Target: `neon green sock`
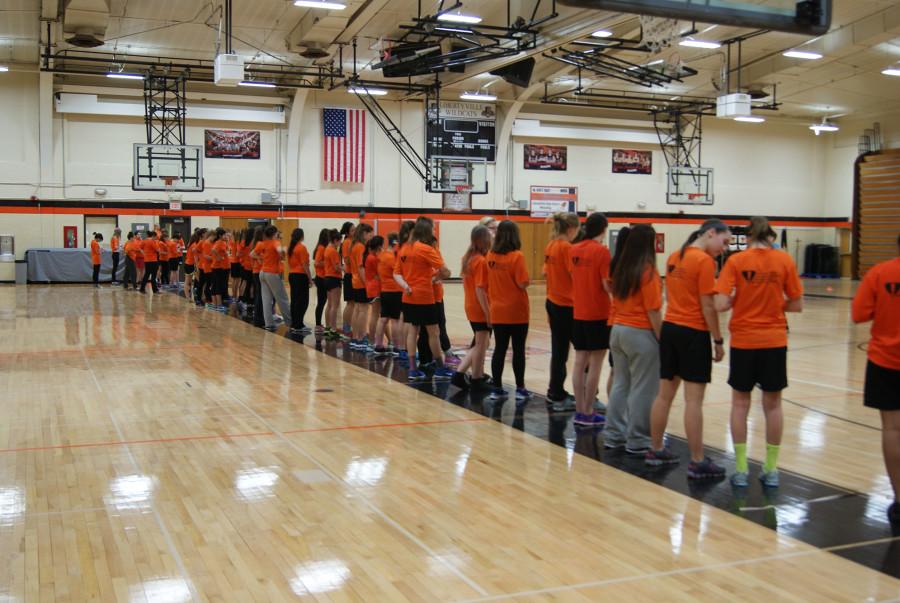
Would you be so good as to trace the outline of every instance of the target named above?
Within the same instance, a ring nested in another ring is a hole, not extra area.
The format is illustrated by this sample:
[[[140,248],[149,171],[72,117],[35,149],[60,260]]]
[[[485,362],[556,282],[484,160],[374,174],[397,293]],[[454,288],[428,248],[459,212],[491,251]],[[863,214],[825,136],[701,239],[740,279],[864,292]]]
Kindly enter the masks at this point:
[[[768,473],[776,470],[780,446],[778,445],[767,444],[766,449],[766,458],[763,470]]]
[[[734,445],[736,460],[736,471],[744,473],[750,472],[749,471],[747,452],[747,443],[735,443]]]

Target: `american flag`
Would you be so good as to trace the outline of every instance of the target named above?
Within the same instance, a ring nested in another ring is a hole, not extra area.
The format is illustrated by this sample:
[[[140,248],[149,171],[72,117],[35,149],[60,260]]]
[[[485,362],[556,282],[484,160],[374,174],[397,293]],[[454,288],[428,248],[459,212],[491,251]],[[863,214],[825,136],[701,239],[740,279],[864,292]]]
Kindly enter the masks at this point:
[[[329,108],[324,108],[323,113],[323,179],[327,182],[346,182],[363,183],[365,178],[366,122],[366,114],[365,110]]]

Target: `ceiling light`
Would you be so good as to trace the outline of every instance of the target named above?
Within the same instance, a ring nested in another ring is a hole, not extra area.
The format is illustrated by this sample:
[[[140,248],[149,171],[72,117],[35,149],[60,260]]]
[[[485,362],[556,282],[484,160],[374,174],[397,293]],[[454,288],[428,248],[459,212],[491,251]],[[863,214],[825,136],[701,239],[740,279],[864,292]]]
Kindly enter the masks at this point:
[[[141,80],[145,79],[143,75],[123,73],[107,73],[106,77],[110,78],[119,79]]]
[[[451,27],[443,26],[435,26],[434,31],[448,32],[457,33],[471,34],[475,33],[470,29],[466,28]]]
[[[701,40],[696,40],[692,38],[688,38],[680,41],[679,45],[681,46],[705,49],[717,49],[721,47],[721,43],[715,41]]]
[[[241,86],[254,87],[270,88],[274,88],[277,86],[273,83],[258,81],[242,81],[237,85]]]
[[[8,72],[9,70],[9,68],[8,67],[4,65],[0,65],[0,72]]]
[[[823,58],[823,55],[818,53],[809,51],[794,50],[790,50],[783,53],[783,56],[790,58],[793,58],[807,60],[815,60]]]
[[[613,36],[613,32],[606,30],[599,30],[592,33],[591,36],[597,38],[608,38]]]
[[[822,122],[818,124],[809,125],[809,129],[815,132],[816,136],[818,136],[823,132],[837,132],[840,128],[835,123],[829,122],[827,118],[823,118]]]
[[[461,23],[476,24],[481,22],[483,18],[472,15],[466,15],[458,13],[442,13],[437,16],[437,20]]]
[[[734,118],[734,121],[745,123],[763,123],[767,120],[765,118],[758,116],[740,116]]]
[[[895,66],[888,68],[884,69],[881,73],[885,75],[891,76],[900,77],[900,66]],[[1,66],[0,71],[4,70]]]
[[[383,96],[388,94],[388,90],[377,88],[356,87],[352,87],[347,89],[348,92],[352,94],[367,94],[373,96]]]
[[[342,10],[346,8],[346,4],[340,2],[336,2],[323,0],[295,0],[294,5],[299,7],[314,8],[328,10]]]
[[[465,100],[470,100],[474,101],[487,102],[496,101],[497,97],[494,95],[479,93],[463,93],[460,95],[460,99]]]

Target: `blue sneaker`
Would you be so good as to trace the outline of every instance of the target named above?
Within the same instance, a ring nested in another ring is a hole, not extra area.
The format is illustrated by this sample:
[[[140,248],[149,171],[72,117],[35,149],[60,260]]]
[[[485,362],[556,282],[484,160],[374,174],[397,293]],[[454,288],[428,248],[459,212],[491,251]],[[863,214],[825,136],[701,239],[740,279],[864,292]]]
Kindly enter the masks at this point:
[[[454,371],[446,367],[440,367],[434,370],[433,376],[433,380],[438,381],[449,381],[453,377]]]
[[[532,393],[528,389],[524,388],[517,388],[515,393],[515,397],[517,402],[525,402],[532,398]]]
[[[411,382],[422,382],[427,380],[427,375],[423,371],[417,370],[412,370],[408,372],[407,380]]]
[[[749,483],[748,476],[748,472],[737,472],[732,475],[730,479],[731,485],[735,487],[742,488],[748,487]]]
[[[489,395],[489,400],[500,400],[508,398],[508,393],[504,390],[500,388],[494,388]]]
[[[759,476],[759,478],[762,483],[763,487],[768,488],[778,488],[780,484],[779,474],[777,470],[772,471],[768,472],[763,471]]]
[[[576,413],[572,422],[577,426],[586,427],[595,427],[605,425],[605,418],[599,415],[588,415],[580,413]]]
[[[409,359],[408,354],[406,350],[399,350],[397,354],[398,361],[403,362],[408,362]]]

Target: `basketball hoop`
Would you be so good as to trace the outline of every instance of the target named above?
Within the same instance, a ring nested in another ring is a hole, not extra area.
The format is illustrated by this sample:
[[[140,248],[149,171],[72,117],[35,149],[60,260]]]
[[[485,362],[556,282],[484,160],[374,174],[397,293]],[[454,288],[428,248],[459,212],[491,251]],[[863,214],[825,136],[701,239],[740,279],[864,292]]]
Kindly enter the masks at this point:
[[[174,183],[180,179],[178,177],[170,176],[162,176],[161,179],[165,184],[165,188],[168,192],[174,188]]]
[[[459,194],[466,194],[470,193],[472,189],[472,185],[457,185],[456,187],[455,185],[456,193]]]
[[[663,18],[647,15],[639,15],[639,20],[642,31],[642,44],[646,46],[652,54],[658,53],[664,49],[670,47],[672,43],[680,34],[679,27],[679,20]]]

